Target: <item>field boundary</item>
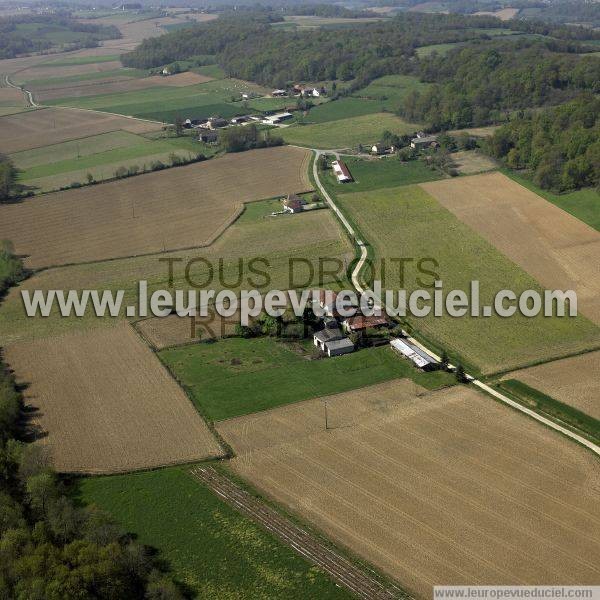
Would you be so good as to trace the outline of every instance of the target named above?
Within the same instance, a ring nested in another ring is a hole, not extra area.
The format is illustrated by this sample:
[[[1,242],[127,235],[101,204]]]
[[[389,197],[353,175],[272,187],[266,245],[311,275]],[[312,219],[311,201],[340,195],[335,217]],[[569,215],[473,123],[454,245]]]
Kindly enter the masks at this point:
[[[367,600],[389,600],[394,599],[411,600],[412,596],[396,585],[390,584],[386,586],[362,569],[322,542],[308,531],[302,528],[236,484],[232,479],[210,467],[201,466],[192,469],[191,474],[228,504],[261,526],[310,562],[321,568],[339,584],[349,590],[358,597]]]
[[[488,385],[483,381],[477,379],[469,374],[465,374],[466,380],[471,383],[485,393],[531,417],[550,428],[592,451],[595,455],[600,456],[600,446],[564,427],[534,410],[528,408]],[[313,165],[313,175],[319,190],[327,202],[338,216],[350,235],[354,237],[354,231],[319,179],[317,164],[318,156],[323,153],[320,149],[311,149],[316,155]],[[369,255],[364,241],[354,240],[355,245],[359,247],[362,256],[352,272],[352,283],[360,294],[365,291],[360,282],[360,275],[363,267]],[[441,356],[412,337],[407,337],[408,340],[425,351],[437,361],[441,362]],[[448,364],[448,369],[456,369],[455,365]],[[382,307],[383,302],[378,299]]]

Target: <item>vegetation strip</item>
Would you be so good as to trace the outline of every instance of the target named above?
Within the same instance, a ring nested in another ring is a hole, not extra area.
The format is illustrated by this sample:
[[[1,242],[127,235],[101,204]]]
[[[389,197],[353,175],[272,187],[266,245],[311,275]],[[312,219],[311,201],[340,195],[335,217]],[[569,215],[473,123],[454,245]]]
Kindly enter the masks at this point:
[[[354,593],[357,597],[370,600],[411,599],[410,595],[397,586],[386,587],[372,576],[324,544],[312,535],[240,487],[230,479],[213,468],[204,466],[191,469],[193,475],[236,509],[251,518],[292,548],[298,553],[324,570],[335,580]]]

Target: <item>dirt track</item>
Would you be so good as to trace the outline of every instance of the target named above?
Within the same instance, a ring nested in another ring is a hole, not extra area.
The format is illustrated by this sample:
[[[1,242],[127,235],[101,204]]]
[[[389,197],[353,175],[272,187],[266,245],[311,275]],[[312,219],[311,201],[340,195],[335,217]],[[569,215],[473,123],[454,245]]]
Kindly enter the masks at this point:
[[[226,476],[220,474],[211,467],[197,467],[192,470],[193,475],[236,509],[252,519],[306,559],[319,567],[333,578],[336,582],[352,592],[356,597],[368,600],[391,600],[397,598],[411,598],[408,594],[396,586],[382,584],[368,572],[354,564],[323,543],[314,536],[241,488]]]

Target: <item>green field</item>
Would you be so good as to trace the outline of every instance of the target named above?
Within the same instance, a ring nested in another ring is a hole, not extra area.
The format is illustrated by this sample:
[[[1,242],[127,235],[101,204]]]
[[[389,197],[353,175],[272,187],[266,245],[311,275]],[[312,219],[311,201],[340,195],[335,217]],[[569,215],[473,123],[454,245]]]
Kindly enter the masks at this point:
[[[84,183],[89,172],[96,181],[112,178],[116,169],[121,166],[127,168],[135,164],[140,168],[155,161],[161,161],[166,164],[171,164],[170,156],[173,152],[182,158],[187,159],[200,153],[211,156],[216,149],[197,142],[191,136],[173,137],[163,137],[155,139],[122,131],[117,131],[17,153],[10,156],[20,170],[19,181],[41,192],[51,191],[75,182]]]
[[[417,186],[407,186],[363,193],[339,195],[338,199],[341,206],[358,226],[361,236],[370,244],[376,261],[388,259],[387,269],[382,288],[394,290],[406,288],[409,292],[431,284],[434,276],[420,274],[415,267],[417,261],[426,257],[425,268],[437,273],[445,291],[462,290],[469,295],[471,281],[479,281],[481,306],[492,304],[493,296],[499,291],[508,288],[517,294],[528,289],[543,291],[538,283]],[[472,368],[488,374],[594,347],[600,344],[600,329],[582,317],[571,318],[525,317],[518,314],[510,318],[492,317],[449,317],[445,311],[441,317],[410,318],[411,324],[426,337]],[[401,270],[388,261],[399,257],[415,259],[405,268],[405,277],[401,278]],[[430,259],[436,260],[439,266],[434,267]],[[376,268],[376,275],[381,278],[381,270]]]
[[[344,161],[348,167],[354,179],[353,183],[339,184],[335,178],[331,170],[326,171],[324,178],[327,188],[337,194],[346,194],[356,192],[361,192],[412,184],[440,179],[444,177],[439,171],[431,169],[422,160],[414,160],[407,162],[402,162],[393,156],[383,158],[368,160],[350,157],[344,157]]]
[[[590,188],[586,188],[567,193],[557,194],[544,190],[535,185],[530,179],[519,174],[509,169],[502,169],[502,172],[509,177],[530,190],[599,231],[600,231],[600,194],[596,189]]]
[[[402,75],[388,75],[374,80],[369,85],[353,94],[356,97],[375,100],[379,101],[382,107],[386,110],[394,112],[400,107],[405,97],[412,91],[423,91],[431,84],[420,82],[417,77]]]
[[[379,101],[359,98],[348,97],[318,105],[311,109],[308,115],[305,119],[307,123],[321,123],[344,119],[381,112],[384,108],[383,104]]]
[[[350,148],[362,144],[371,144],[377,142],[384,131],[388,130],[400,135],[412,133],[419,129],[419,125],[409,123],[391,114],[385,113],[374,114],[310,125],[297,125],[280,129],[279,133],[287,143],[303,146],[327,149],[336,148]]]
[[[161,351],[159,356],[191,392],[193,400],[200,412],[212,420],[221,420],[312,398],[342,392],[396,378],[409,377],[428,389],[453,381],[449,374],[441,372],[427,374],[413,368],[410,363],[401,359],[387,346],[366,349],[331,359],[307,360],[305,354],[312,346],[312,339],[306,342],[289,346],[270,338],[247,339],[232,338],[210,343],[203,343]]]
[[[65,98],[46,102],[50,105],[60,105],[91,109],[168,122],[172,122],[177,115],[192,118],[219,116],[227,118],[243,113],[247,111],[241,102],[230,102],[234,98],[239,99],[242,92],[257,92],[262,93],[262,89],[252,83],[231,79],[223,79],[195,85],[180,87],[158,86],[153,88],[130,92],[105,94],[80,98]]]
[[[29,86],[44,86],[48,85],[57,86],[64,86],[75,85],[89,81],[93,81],[99,79],[108,79],[116,77],[120,77],[139,78],[147,76],[148,72],[143,70],[128,68],[120,68],[107,71],[97,71],[76,75],[61,77],[42,78],[24,81],[17,79],[20,83]]]
[[[76,483],[76,493],[79,500],[86,504],[94,504],[113,515],[124,529],[135,534],[140,542],[158,549],[177,579],[187,587],[195,598],[205,600],[247,598],[324,598],[333,600],[350,598],[349,594],[339,587],[325,574],[245,517],[225,504],[190,475],[185,468],[171,468],[160,470],[126,475],[81,479]]]
[[[444,43],[425,46],[420,47],[416,49],[416,53],[418,57],[425,57],[431,55],[434,51],[440,55],[444,55],[448,52],[453,49],[461,46],[465,44],[465,42],[455,42],[451,43]]]
[[[115,61],[120,59],[120,54],[115,54],[113,55],[94,56],[76,57],[74,56],[66,58],[43,62],[35,66],[45,67],[68,66],[90,64]]]

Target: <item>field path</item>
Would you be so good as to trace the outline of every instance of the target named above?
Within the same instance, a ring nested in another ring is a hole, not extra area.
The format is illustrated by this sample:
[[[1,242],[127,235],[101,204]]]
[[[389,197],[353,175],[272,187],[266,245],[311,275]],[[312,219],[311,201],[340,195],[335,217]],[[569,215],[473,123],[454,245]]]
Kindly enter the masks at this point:
[[[12,83],[8,75],[5,76],[5,81],[7,85],[12,88],[20,90],[24,95],[26,99],[31,107],[40,107],[35,101],[31,92],[17,85]]]
[[[511,399],[483,382],[476,379],[470,375],[466,374],[467,379],[474,385],[483,391],[504,403],[566,436],[600,456],[600,446],[530,409]],[[361,256],[354,269],[351,276],[352,283],[359,294],[365,291],[360,281],[360,273],[367,258],[368,254],[364,241],[357,238],[353,228],[325,189],[320,180],[317,165],[319,156],[329,152],[312,148],[315,155],[313,163],[313,176],[316,185],[328,204],[337,215],[347,231],[353,239],[356,245],[360,248]],[[409,341],[422,349],[437,360],[441,362],[441,357],[412,337],[407,337]],[[379,297],[379,304],[383,307],[383,303]],[[449,364],[448,368],[455,368]]]
[[[300,527],[240,487],[228,477],[218,472],[212,467],[197,467],[191,470],[191,474],[234,508],[247,516],[270,532],[310,562],[315,564],[332,577],[340,585],[346,588],[358,597],[367,600],[411,599],[412,597],[399,587],[393,585],[385,586],[375,578],[365,569],[360,568],[327,546],[310,533]]]

